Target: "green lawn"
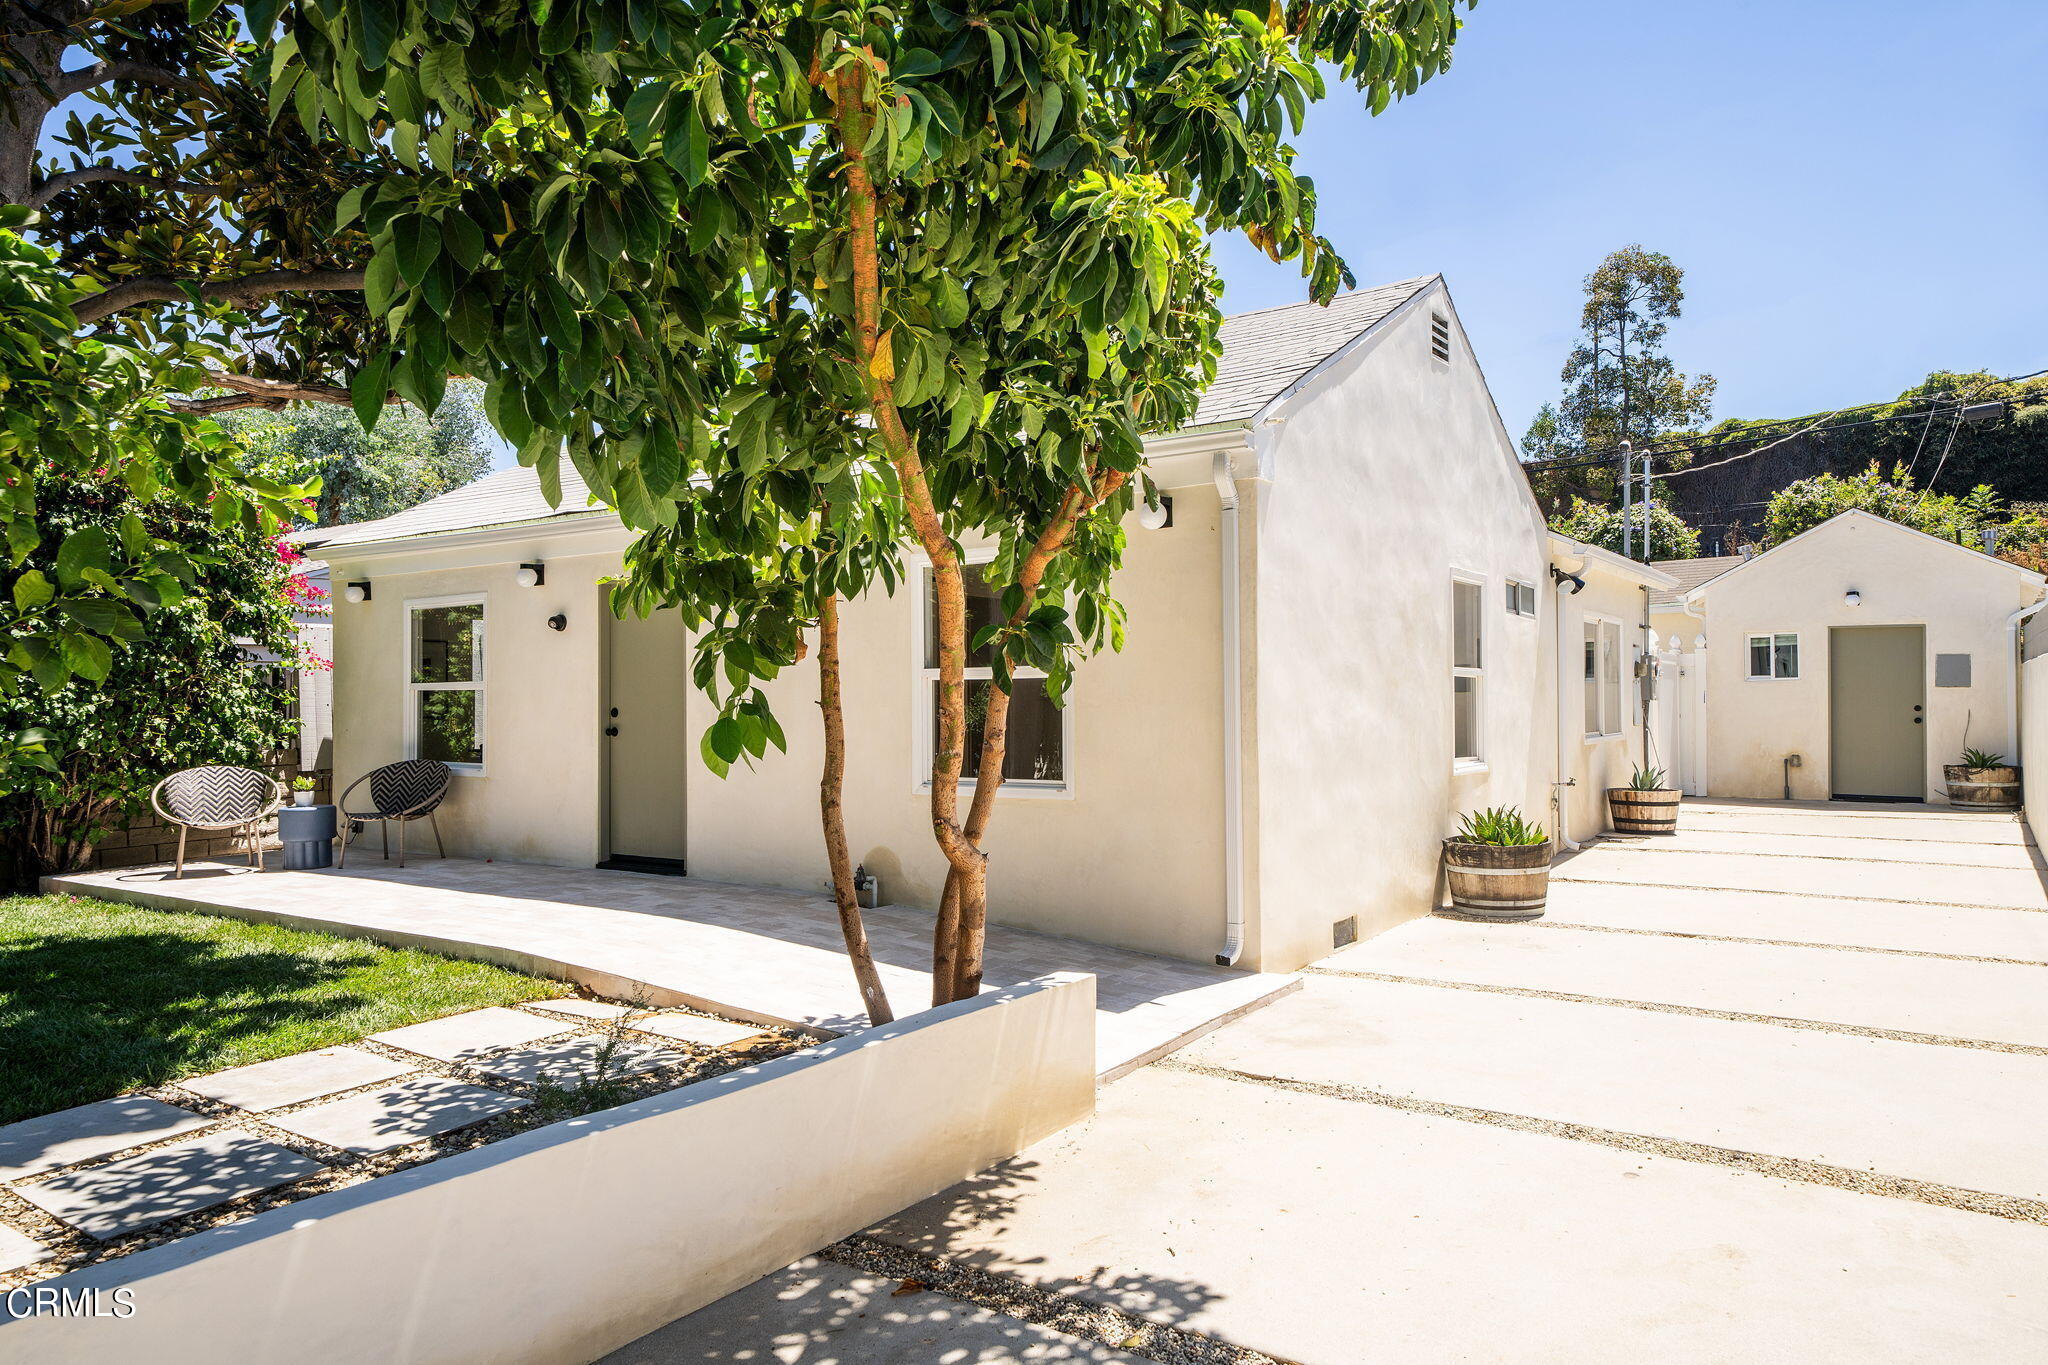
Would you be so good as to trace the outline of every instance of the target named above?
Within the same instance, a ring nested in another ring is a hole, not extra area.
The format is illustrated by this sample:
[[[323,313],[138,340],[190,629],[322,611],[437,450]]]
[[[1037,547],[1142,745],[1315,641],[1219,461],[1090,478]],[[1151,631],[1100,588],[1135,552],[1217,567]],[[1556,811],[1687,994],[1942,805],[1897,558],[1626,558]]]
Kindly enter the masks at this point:
[[[360,1038],[373,1032],[473,1008],[572,993],[567,985],[485,965],[327,935],[195,914],[152,910],[72,897],[0,897],[0,1124],[147,1086]]]

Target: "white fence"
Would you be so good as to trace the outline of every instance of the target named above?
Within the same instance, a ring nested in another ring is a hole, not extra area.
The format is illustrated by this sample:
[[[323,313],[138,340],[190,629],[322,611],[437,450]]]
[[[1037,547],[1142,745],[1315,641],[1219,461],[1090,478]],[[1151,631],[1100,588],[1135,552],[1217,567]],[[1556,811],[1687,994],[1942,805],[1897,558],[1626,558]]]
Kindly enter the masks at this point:
[[[957,1183],[1093,1112],[1095,978],[1060,974],[867,1029],[789,1056],[259,1214],[251,1218],[43,1283],[81,1303],[128,1289],[134,1312],[122,1317],[29,1316],[0,1321],[0,1362],[146,1361],[160,1365],[251,1359],[313,1365],[586,1363],[817,1249]]]
[[[1651,711],[1652,764],[1665,768],[1668,780],[1679,786],[1687,796],[1707,795],[1707,751],[1706,656],[1703,637],[1697,638],[1689,649],[1675,634],[1656,654],[1657,677],[1656,692]]]

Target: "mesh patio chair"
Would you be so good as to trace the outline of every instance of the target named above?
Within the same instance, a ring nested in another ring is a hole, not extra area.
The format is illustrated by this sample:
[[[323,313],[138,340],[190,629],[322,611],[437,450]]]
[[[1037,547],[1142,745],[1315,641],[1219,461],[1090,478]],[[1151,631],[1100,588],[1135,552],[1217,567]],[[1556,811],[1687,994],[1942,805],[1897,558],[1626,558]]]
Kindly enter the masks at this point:
[[[283,805],[284,785],[264,773],[242,767],[221,765],[179,770],[162,779],[151,792],[151,804],[164,823],[178,826],[178,849],[174,877],[182,879],[188,833],[192,830],[231,831],[236,842],[246,846],[253,871],[262,869],[262,825]]]
[[[390,824],[395,821],[399,827],[398,866],[405,866],[405,825],[425,817],[433,830],[438,856],[446,858],[434,813],[447,795],[453,770],[439,760],[415,759],[384,765],[360,777],[344,791],[338,801],[344,826],[338,865],[344,867],[350,835],[371,821],[379,822],[387,861],[390,856]],[[367,808],[351,808],[350,795],[368,783]]]

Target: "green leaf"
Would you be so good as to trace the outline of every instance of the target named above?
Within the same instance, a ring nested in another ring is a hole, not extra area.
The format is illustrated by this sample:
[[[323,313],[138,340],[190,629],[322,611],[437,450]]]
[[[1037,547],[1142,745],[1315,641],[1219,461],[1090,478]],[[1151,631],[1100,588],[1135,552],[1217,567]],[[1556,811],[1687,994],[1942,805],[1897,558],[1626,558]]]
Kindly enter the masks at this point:
[[[627,134],[635,148],[644,154],[654,142],[659,131],[663,107],[672,87],[666,81],[656,81],[641,85],[627,101],[624,111]]]
[[[382,315],[389,312],[398,295],[404,290],[395,249],[387,248],[375,254],[365,273],[364,295],[366,306],[372,314]]]
[[[111,649],[104,641],[93,635],[81,634],[67,634],[63,641],[62,662],[71,672],[92,682],[104,681],[111,667]]]
[[[738,760],[744,749],[743,733],[739,724],[732,716],[721,718],[711,726],[706,736],[706,744],[714,755],[728,765]]]
[[[84,571],[89,568],[106,572],[111,570],[112,564],[107,537],[99,527],[86,527],[69,534],[60,547],[55,566],[59,583],[69,590],[82,583]]]
[[[387,403],[389,392],[390,352],[384,350],[358,371],[350,383],[351,402],[360,423],[366,432],[374,429]]]
[[[34,525],[27,517],[16,517],[7,521],[6,534],[11,564],[18,566],[41,544],[41,538]],[[131,461],[131,468],[137,465],[147,465],[146,460]]]
[[[459,209],[455,209],[443,218],[440,225],[443,243],[449,257],[465,271],[474,270],[483,260],[486,250],[485,236],[480,227]]]
[[[416,215],[407,215],[393,223],[393,240],[399,272],[410,285],[419,285],[441,250],[442,235],[439,225],[432,220]]]
[[[135,618],[132,612],[114,600],[103,598],[68,598],[59,605],[63,615],[85,629],[101,635],[119,635],[135,626]]]
[[[30,570],[16,577],[13,589],[13,596],[17,609],[26,612],[40,607],[50,602],[55,596],[55,589],[40,570]]]

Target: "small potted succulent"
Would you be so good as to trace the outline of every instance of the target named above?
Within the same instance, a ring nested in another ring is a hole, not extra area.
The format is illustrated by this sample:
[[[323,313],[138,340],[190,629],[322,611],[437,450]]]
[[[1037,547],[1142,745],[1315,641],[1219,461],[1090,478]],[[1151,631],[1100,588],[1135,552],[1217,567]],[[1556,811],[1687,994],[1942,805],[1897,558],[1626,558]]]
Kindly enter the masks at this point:
[[[1495,921],[1529,920],[1542,916],[1546,901],[1551,845],[1543,826],[1531,823],[1517,807],[1495,807],[1463,815],[1459,832],[1444,841],[1444,856],[1453,912],[1464,917]]]
[[[1664,769],[1644,766],[1635,769],[1627,786],[1607,789],[1612,825],[1616,832],[1627,834],[1654,834],[1675,835],[1682,791],[1666,785],[1666,774]]]
[[[1957,764],[1944,765],[1945,788],[1951,805],[1976,809],[1997,810],[2014,810],[2020,806],[2022,795],[2020,769],[2005,764],[2003,755],[1970,748],[1964,750]]]
[[[291,785],[294,804],[303,807],[308,807],[315,804],[317,782],[315,778],[309,775],[298,775],[291,780]]]

